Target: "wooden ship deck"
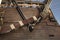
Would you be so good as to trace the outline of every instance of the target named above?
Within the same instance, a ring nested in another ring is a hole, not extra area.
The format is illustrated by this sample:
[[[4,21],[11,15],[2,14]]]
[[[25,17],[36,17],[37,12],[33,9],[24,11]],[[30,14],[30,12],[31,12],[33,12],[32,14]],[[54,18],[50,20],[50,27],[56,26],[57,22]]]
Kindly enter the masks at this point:
[[[60,27],[57,22],[57,21],[54,16],[53,13],[50,8],[46,11],[48,11],[48,15],[49,13],[50,15],[43,19],[42,19],[40,23],[35,25],[34,28],[35,29],[31,32],[28,32],[30,31],[26,28],[28,27],[19,28],[15,30],[12,30],[11,32],[3,34],[0,34],[0,40],[60,40]],[[4,8],[5,12],[4,16],[5,14],[4,18],[5,16],[4,21],[5,24],[2,25],[8,25],[12,23],[17,21],[22,20],[15,8],[16,7],[6,7],[8,8]],[[35,15],[39,13],[39,10],[36,8],[31,7],[33,8],[30,7],[26,8],[27,7],[21,7],[21,9],[24,14],[24,15],[27,19],[30,18],[30,17]],[[43,3],[39,3],[39,6],[44,5]],[[26,6],[24,5],[26,4],[22,5],[22,6]],[[2,8],[0,7],[0,9],[4,9]],[[7,0],[2,0],[5,1]],[[4,5],[6,4],[1,4]],[[49,19],[52,18],[51,20]],[[20,4],[19,6],[21,6]],[[43,17],[45,17],[44,15]],[[20,1],[21,0],[19,0],[19,1]],[[33,3],[32,2],[32,4],[33,4]],[[29,5],[30,5],[30,4],[29,3]],[[54,21],[51,21],[52,20]],[[0,25],[1,25],[1,24],[0,23]],[[4,26],[4,28],[5,28],[5,27]]]

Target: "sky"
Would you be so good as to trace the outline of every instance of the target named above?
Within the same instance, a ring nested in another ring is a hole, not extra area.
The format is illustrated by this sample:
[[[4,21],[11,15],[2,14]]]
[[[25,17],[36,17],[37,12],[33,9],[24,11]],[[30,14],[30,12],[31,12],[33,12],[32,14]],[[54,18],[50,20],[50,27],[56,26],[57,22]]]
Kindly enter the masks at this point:
[[[0,0],[0,5],[2,1],[3,0]]]
[[[53,13],[55,18],[59,24],[60,26],[60,0],[52,0],[51,6],[50,7]]]

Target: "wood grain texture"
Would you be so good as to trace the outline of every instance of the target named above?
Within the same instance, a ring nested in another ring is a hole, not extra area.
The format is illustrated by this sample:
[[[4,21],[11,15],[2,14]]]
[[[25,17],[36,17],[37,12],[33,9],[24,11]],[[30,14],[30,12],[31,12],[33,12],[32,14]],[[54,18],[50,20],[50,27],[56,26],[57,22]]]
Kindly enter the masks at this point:
[[[0,35],[0,40],[60,40],[60,26],[57,25],[59,24],[55,24],[58,22],[50,22],[48,18],[47,16],[47,18],[42,20],[41,23],[38,24],[33,27],[35,27],[33,31],[34,32],[28,32],[30,31],[26,28],[28,27],[19,28],[14,31],[12,31],[9,33]],[[10,24],[12,24],[10,22],[22,20],[15,8],[11,8],[9,9],[7,8],[6,10],[4,22],[10,21],[9,22],[4,24],[3,26],[5,26],[5,27],[9,25]],[[34,9],[30,8],[25,9],[27,8],[21,8],[24,14],[27,19],[31,17],[32,16],[36,15],[38,12],[38,10],[34,8],[32,8]],[[8,26],[7,28],[9,28]],[[52,13],[51,12],[51,14],[52,14]]]

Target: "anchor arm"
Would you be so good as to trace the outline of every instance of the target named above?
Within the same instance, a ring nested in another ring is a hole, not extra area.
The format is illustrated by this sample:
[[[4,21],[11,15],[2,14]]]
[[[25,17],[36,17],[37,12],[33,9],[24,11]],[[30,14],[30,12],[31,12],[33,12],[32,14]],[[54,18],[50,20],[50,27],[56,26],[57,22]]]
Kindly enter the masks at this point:
[[[14,5],[15,3],[16,7],[16,8],[19,14],[23,20],[27,20],[26,19],[22,12],[20,8],[17,4],[15,0],[11,0]],[[33,30],[33,27],[29,22],[27,26],[28,27],[30,32],[34,31]]]

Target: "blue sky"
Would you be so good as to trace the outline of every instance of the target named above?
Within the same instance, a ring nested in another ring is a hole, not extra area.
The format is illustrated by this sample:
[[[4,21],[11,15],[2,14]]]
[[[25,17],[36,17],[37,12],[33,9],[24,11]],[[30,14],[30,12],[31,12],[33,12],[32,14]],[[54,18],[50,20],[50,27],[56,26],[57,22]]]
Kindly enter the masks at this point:
[[[51,9],[55,17],[55,18],[60,25],[60,0],[52,0],[51,7]]]

